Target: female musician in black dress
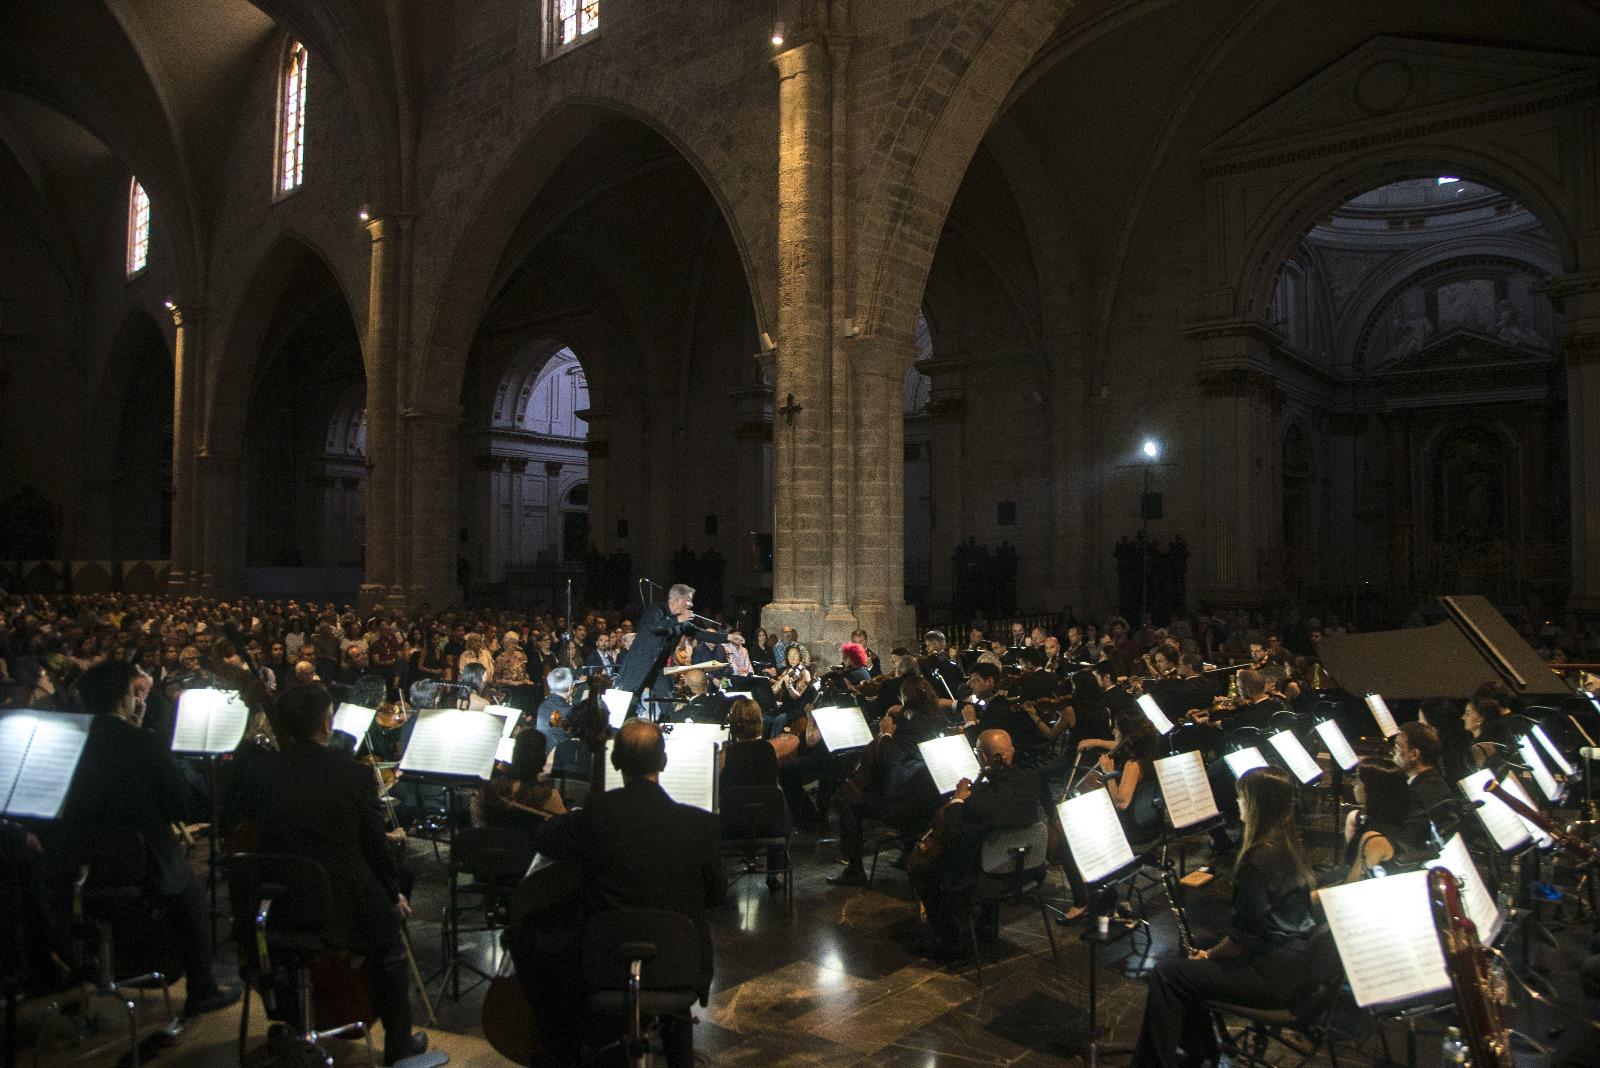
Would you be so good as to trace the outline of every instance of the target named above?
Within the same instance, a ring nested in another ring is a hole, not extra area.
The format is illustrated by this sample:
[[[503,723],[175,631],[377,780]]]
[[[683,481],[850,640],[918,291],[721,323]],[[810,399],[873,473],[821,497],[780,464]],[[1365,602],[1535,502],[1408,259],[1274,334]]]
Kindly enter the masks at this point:
[[[1348,870],[1343,882],[1348,883],[1392,873],[1396,864],[1403,864],[1421,849],[1422,843],[1410,841],[1406,828],[1414,805],[1404,770],[1387,760],[1368,758],[1358,764],[1354,791],[1358,809],[1351,813],[1346,830],[1346,862]]]
[[[779,787],[779,763],[792,756],[798,748],[799,740],[793,733],[768,739],[763,737],[764,723],[759,704],[750,698],[741,698],[733,702],[727,714],[731,740],[722,747],[722,765],[718,786],[720,792],[732,788]],[[787,836],[791,822],[787,804],[782,808],[780,820],[772,825],[752,828],[743,825],[738,815],[723,804],[723,832],[726,839]],[[784,847],[776,846],[767,850],[767,870],[774,873],[787,867]],[[767,887],[774,892],[783,889],[782,876],[770,873],[766,879]]]
[[[1306,972],[1307,941],[1315,923],[1311,914],[1310,892],[1313,884],[1293,818],[1296,787],[1287,773],[1275,768],[1257,768],[1240,779],[1238,792],[1245,833],[1235,872],[1231,921],[1222,939],[1210,948],[1160,962],[1151,975],[1142,1029],[1132,1060],[1133,1068],[1175,1068],[1218,1060],[1219,1053],[1209,1014],[1200,1007],[1209,998],[1252,1007],[1277,1008],[1294,1006],[1307,987],[1323,978]]]

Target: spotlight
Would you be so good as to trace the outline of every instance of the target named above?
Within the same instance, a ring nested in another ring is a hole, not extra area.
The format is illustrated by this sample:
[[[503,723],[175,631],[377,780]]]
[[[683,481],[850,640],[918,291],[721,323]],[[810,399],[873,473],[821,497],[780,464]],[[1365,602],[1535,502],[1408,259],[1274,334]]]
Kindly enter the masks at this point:
[[[784,30],[784,25],[781,21],[775,23],[771,39],[771,42],[774,47],[781,47],[784,43],[785,39]]]
[[[1161,445],[1156,439],[1146,439],[1143,443],[1142,448],[1142,452],[1145,457],[1150,460],[1155,460],[1159,457],[1161,450]]]
[[[175,310],[176,306],[175,303],[170,300],[165,300],[163,306],[168,312]]]
[[[370,213],[366,207],[362,207],[358,212],[358,219],[364,223],[370,221]]]

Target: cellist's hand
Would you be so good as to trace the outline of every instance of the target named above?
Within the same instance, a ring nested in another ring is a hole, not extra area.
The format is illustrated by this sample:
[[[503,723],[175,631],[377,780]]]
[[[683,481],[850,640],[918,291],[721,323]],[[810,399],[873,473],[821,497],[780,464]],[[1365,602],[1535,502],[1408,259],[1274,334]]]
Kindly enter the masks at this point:
[[[408,919],[411,915],[413,910],[407,898],[404,894],[397,894],[395,902],[395,907],[399,917],[403,920]]]
[[[880,719],[879,726],[879,731],[880,735],[884,735],[893,736],[896,728],[896,721],[892,715],[886,714]]]
[[[972,788],[972,781],[964,778],[958,782],[952,798],[953,801],[965,801],[971,796]]]

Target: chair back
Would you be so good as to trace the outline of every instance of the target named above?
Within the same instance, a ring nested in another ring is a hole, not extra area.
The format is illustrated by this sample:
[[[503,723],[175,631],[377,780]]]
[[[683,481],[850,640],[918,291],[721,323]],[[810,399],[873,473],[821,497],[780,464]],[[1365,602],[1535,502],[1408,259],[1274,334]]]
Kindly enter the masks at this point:
[[[1047,864],[1046,854],[1048,835],[1046,824],[1042,820],[1024,828],[991,832],[983,841],[981,851],[981,870],[986,876],[1002,877],[1020,875],[1045,868]]]
[[[45,841],[47,864],[53,880],[64,880],[76,887],[80,877],[86,877],[82,887],[83,901],[87,904],[99,900],[137,897],[144,883],[148,862],[143,836],[131,826],[108,823],[62,823],[50,828]]]
[[[623,909],[598,912],[590,916],[584,928],[581,950],[583,978],[590,991],[619,991],[627,987],[631,960],[641,960],[641,990],[695,991],[700,986],[701,942],[694,922],[680,913],[649,909]]]
[[[740,840],[784,837],[789,826],[789,815],[782,789],[776,785],[723,787],[720,791],[719,804],[724,840]]]
[[[266,932],[269,941],[290,950],[309,951],[317,947],[327,926],[332,900],[331,884],[325,869],[317,861],[293,855],[265,853],[238,853],[220,859],[226,871],[235,925],[241,955],[254,954],[254,922],[263,903],[270,900]]]
[[[454,869],[485,881],[519,880],[532,864],[534,850],[530,837],[523,829],[511,827],[483,827],[458,830],[453,840],[451,862]]]

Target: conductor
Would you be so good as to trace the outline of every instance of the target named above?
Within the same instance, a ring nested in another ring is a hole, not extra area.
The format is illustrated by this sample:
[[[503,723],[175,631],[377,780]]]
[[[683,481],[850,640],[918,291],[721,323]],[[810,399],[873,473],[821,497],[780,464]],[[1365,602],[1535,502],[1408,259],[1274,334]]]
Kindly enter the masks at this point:
[[[646,605],[639,621],[634,642],[621,663],[614,687],[638,696],[653,688],[674,649],[682,637],[689,636],[714,645],[724,644],[729,640],[725,634],[700,629],[693,608],[694,589],[680,583],[668,589],[664,607],[656,604]]]

